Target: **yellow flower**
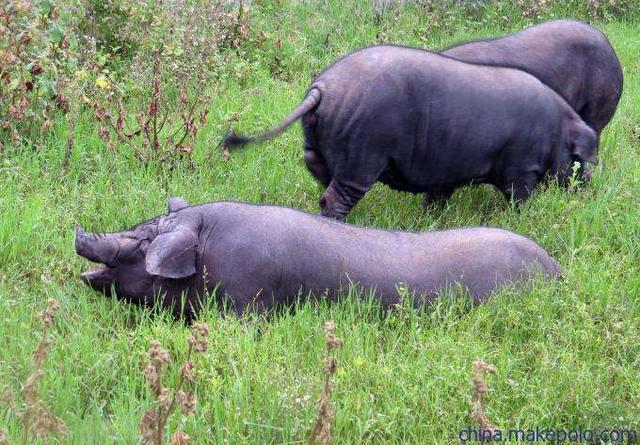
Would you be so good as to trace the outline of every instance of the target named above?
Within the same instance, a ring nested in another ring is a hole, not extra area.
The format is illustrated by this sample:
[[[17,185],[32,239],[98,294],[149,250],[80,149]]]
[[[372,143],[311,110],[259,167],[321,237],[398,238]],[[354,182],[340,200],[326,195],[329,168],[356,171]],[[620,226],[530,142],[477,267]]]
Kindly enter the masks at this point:
[[[96,79],[95,84],[98,88],[104,89],[108,89],[110,88],[110,84],[109,81],[102,76],[101,76]]]
[[[83,80],[86,79],[87,75],[87,71],[83,69],[82,69],[75,71],[75,75],[79,80]]]

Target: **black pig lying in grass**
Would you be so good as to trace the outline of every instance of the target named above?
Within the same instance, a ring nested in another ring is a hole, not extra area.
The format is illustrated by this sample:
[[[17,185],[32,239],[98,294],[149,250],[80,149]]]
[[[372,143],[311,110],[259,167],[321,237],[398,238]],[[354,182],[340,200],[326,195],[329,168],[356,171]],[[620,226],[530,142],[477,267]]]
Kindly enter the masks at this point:
[[[102,263],[106,266],[82,274],[83,280],[95,289],[110,295],[113,289],[119,297],[136,304],[152,305],[156,303],[179,314],[182,293],[186,296],[188,318],[193,317],[201,306],[202,291],[212,292],[218,283],[217,294],[239,314],[248,309],[264,311],[274,306],[291,304],[299,295],[327,296],[331,300],[350,283],[356,283],[364,289],[374,289],[384,308],[399,302],[396,286],[401,282],[413,293],[415,306],[433,300],[441,290],[459,283],[478,304],[502,284],[523,282],[537,273],[557,277],[561,271],[558,263],[533,241],[508,231],[492,228],[474,228],[418,233],[378,230],[349,225],[289,208],[228,202],[219,202],[190,207],[180,198],[172,198],[169,203],[169,213],[142,223],[124,232],[86,235],[80,228],[76,233],[75,248],[78,254],[94,262]]]
[[[302,117],[305,140],[304,156],[308,169],[326,189],[320,200],[322,215],[343,219],[377,180],[395,189],[416,193],[425,192],[438,199],[445,199],[458,187],[472,183],[490,183],[517,202],[524,201],[545,176],[556,176],[563,185],[571,175],[574,162],[582,164],[595,161],[598,148],[597,135],[559,95],[532,75],[520,70],[466,63],[449,57],[414,48],[384,45],[357,50],[337,61],[315,79],[302,103],[272,131],[251,138],[229,134],[223,142],[227,148],[274,136]]]

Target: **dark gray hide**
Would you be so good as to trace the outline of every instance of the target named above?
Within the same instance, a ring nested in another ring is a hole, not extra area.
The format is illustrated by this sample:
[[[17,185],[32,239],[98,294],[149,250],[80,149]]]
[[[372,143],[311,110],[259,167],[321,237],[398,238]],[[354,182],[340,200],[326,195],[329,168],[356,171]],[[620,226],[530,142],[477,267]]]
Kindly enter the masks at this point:
[[[555,277],[561,273],[559,265],[536,243],[524,237],[504,230],[491,228],[473,228],[421,233],[396,232],[358,227],[288,208],[227,202],[220,202],[184,208],[142,223],[126,232],[91,235],[78,230],[74,247],[79,255],[106,266],[82,274],[84,281],[94,288],[109,294],[113,287],[119,297],[136,304],[153,304],[157,300],[164,307],[180,313],[180,293],[186,293],[188,319],[197,313],[204,288],[210,293],[219,282],[218,297],[225,297],[239,315],[249,308],[263,312],[277,304],[291,304],[299,294],[321,296],[327,291],[331,300],[352,281],[367,289],[375,289],[385,308],[399,301],[396,285],[403,282],[413,293],[416,305],[434,299],[441,290],[459,283],[477,303],[482,302],[499,285],[522,282],[538,272]]]
[[[305,160],[310,172],[327,188],[320,200],[323,215],[342,220],[377,180],[395,189],[414,193],[425,192],[445,198],[458,187],[468,184],[490,183],[517,202],[524,200],[547,175],[557,176],[562,184],[566,182],[574,162],[594,162],[597,151],[597,136],[559,95],[530,74],[514,69],[471,64],[419,49],[385,45],[366,48],[347,55],[317,77],[301,105],[274,130],[254,138],[231,135],[225,139],[225,146],[240,145],[274,135],[296,119],[302,117],[305,140]]]
[[[446,55],[462,61],[521,69],[535,76],[562,96],[582,118],[598,135],[613,117],[623,89],[623,71],[614,49],[602,32],[587,24],[571,20],[556,20],[527,28],[519,32],[499,38],[468,42],[460,44],[442,51]]]

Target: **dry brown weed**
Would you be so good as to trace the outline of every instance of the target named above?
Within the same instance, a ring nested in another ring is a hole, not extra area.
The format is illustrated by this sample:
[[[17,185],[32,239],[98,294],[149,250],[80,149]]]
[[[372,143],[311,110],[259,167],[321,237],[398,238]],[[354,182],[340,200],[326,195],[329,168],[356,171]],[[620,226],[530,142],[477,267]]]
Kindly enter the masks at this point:
[[[332,429],[335,418],[335,414],[331,407],[330,401],[330,397],[335,385],[332,378],[337,369],[337,360],[333,354],[335,349],[342,345],[342,340],[335,335],[335,323],[332,321],[326,321],[324,328],[327,351],[327,355],[324,362],[323,374],[324,374],[322,391],[318,402],[316,420],[308,441],[309,445],[319,443],[322,445],[328,445],[332,443]]]
[[[66,424],[43,405],[37,385],[45,374],[44,365],[56,340],[49,334],[54,324],[56,314],[60,307],[58,302],[54,299],[49,299],[45,310],[39,316],[42,321],[42,336],[33,354],[34,369],[22,386],[21,393],[26,407],[18,414],[23,424],[23,432],[22,443],[26,444],[35,439],[45,439],[50,435],[61,435],[66,433]],[[10,406],[14,406],[11,393],[7,393],[4,398],[11,401]]]
[[[155,401],[154,408],[145,412],[139,424],[143,444],[151,445],[162,445],[164,441],[165,431],[168,420],[178,406],[184,415],[195,414],[196,408],[196,398],[193,386],[196,377],[192,360],[192,353],[204,353],[208,348],[208,342],[209,328],[207,324],[197,323],[193,326],[188,342],[188,350],[185,362],[180,366],[178,381],[173,390],[163,385],[163,377],[166,367],[170,364],[171,360],[168,352],[162,347],[158,341],[152,341],[148,353],[149,361],[142,371],[153,393]],[[170,443],[174,445],[187,445],[191,437],[183,432],[177,431],[172,435]]]
[[[488,391],[488,387],[485,380],[485,373],[495,374],[497,369],[481,360],[476,360],[472,366],[472,379],[474,388],[472,393],[470,415],[471,419],[478,423],[480,429],[487,432],[487,437],[493,437],[496,429],[488,419],[485,412],[485,395]]]

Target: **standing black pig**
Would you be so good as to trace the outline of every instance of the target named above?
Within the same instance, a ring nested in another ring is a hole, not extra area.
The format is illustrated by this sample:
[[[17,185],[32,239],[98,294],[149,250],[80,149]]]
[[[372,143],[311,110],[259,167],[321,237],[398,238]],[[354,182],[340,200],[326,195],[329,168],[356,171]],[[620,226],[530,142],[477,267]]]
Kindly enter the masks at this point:
[[[560,94],[598,135],[613,117],[623,89],[623,73],[621,65],[611,44],[602,32],[587,24],[571,20],[557,20],[529,27],[517,33],[493,39],[466,42],[444,50],[442,54],[464,61],[488,65],[510,67],[520,69],[533,75]]]
[[[520,70],[467,63],[420,49],[387,45],[381,45],[358,50],[340,59],[316,78],[302,103],[274,129],[264,134],[252,137],[229,135],[224,140],[225,148],[275,136],[301,117],[305,139],[304,158],[309,171],[327,188],[320,200],[322,215],[343,219],[378,179],[394,189],[416,193],[426,192],[440,199],[445,198],[460,186],[472,183],[490,183],[518,202],[523,201],[546,175],[556,175],[563,184],[568,179],[574,162],[594,162],[598,147],[596,134],[557,93],[533,76]]]
[[[291,304],[298,295],[321,297],[327,292],[331,300],[351,282],[365,289],[374,289],[384,307],[398,303],[400,298],[396,286],[401,282],[414,294],[414,304],[419,305],[436,298],[439,292],[458,283],[480,304],[497,288],[508,283],[522,283],[537,273],[556,278],[561,274],[561,267],[535,242],[509,231],[491,228],[474,228],[417,233],[380,230],[353,226],[289,208],[228,202],[219,202],[190,207],[182,199],[174,198],[169,201],[169,214],[151,219],[123,232],[88,234],[78,229],[74,246],[78,254],[104,266],[82,274],[85,282],[97,290],[110,294],[113,288],[119,297],[134,303],[152,305],[156,303],[177,313],[182,312],[181,295],[185,297],[184,313],[189,318],[196,314],[207,294],[217,288],[220,299],[224,298],[239,315],[249,308],[260,311],[269,309],[275,304]]]
[[[529,27],[519,32],[498,38],[465,42],[444,50],[442,54],[467,62],[515,68],[532,74],[563,97],[567,102],[596,133],[599,138],[603,129],[613,117],[622,94],[623,86],[623,71],[614,49],[604,34],[590,25],[572,20],[556,20]],[[447,198],[451,193],[437,194],[425,193],[425,205]],[[581,165],[580,172],[582,180],[589,180],[591,175],[585,165]]]

